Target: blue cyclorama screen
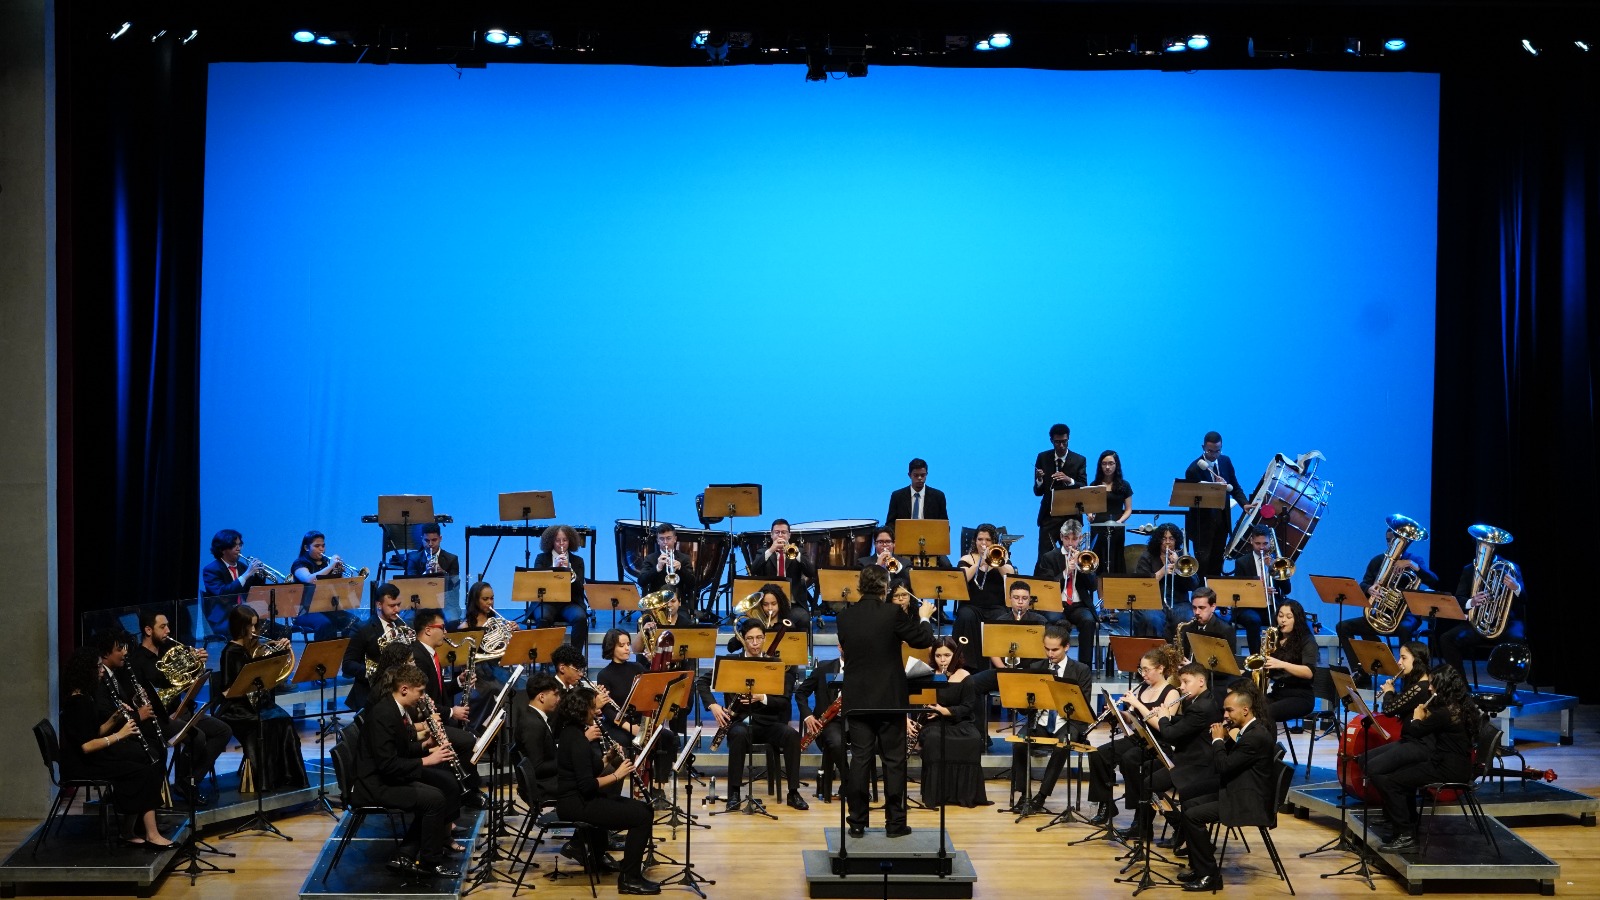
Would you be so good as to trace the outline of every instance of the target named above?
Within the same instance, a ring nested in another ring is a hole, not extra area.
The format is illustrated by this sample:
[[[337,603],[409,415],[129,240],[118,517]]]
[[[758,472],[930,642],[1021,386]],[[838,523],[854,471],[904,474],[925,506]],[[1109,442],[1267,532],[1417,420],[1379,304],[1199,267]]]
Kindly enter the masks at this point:
[[[1438,110],[1437,75],[1298,72],[1082,72],[873,68],[870,77],[806,84],[801,67],[656,68],[508,65],[473,71],[395,65],[219,64],[211,68],[206,163],[202,349],[202,545],[221,527],[243,532],[246,552],[286,570],[306,530],[325,531],[329,551],[376,570],[381,532],[363,521],[383,494],[426,493],[452,518],[443,546],[461,554],[464,526],[497,522],[500,492],[553,490],[558,521],[600,529],[590,571],[615,579],[614,520],[640,516],[632,487],[664,488],[659,518],[698,528],[693,498],[710,483],[762,484],[763,515],[734,521],[736,530],[765,530],[769,520],[882,519],[914,456],[927,459],[955,529],[988,521],[1019,534],[1014,561],[1027,574],[1037,561],[1034,459],[1059,421],[1092,468],[1103,450],[1118,451],[1137,509],[1163,509],[1208,430],[1218,431],[1248,493],[1274,456],[1321,451],[1332,498],[1300,561],[1293,593],[1330,623],[1337,610],[1317,604],[1308,574],[1359,575],[1383,543],[1386,514],[1428,515],[1433,381]],[[521,540],[501,546],[486,574],[508,600]],[[473,542],[469,581],[483,569],[492,541]]]

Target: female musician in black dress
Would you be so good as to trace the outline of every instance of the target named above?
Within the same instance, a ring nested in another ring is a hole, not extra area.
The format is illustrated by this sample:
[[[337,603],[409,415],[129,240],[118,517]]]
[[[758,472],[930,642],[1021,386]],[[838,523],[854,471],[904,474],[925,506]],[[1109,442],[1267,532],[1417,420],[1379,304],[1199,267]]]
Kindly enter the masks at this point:
[[[1404,724],[1401,741],[1370,749],[1365,769],[1371,784],[1380,794],[1391,832],[1380,849],[1389,852],[1405,852],[1415,849],[1416,815],[1414,801],[1418,787],[1438,782],[1467,782],[1472,781],[1475,747],[1484,720],[1459,671],[1446,663],[1435,667],[1426,683],[1432,694],[1416,704]]]
[[[348,569],[339,557],[325,556],[326,539],[323,533],[313,530],[303,536],[298,556],[290,565],[290,576],[296,583],[313,584],[319,579],[353,577],[356,573]],[[328,613],[308,613],[279,609],[278,615],[296,614],[295,623],[297,628],[312,631],[317,641],[333,638],[355,626],[355,619],[349,611],[338,610]]]
[[[571,526],[562,524],[547,528],[540,536],[541,552],[535,557],[533,569],[547,571],[566,570],[571,572],[571,598],[569,603],[541,603],[538,615],[539,628],[554,627],[559,619],[571,628],[571,644],[587,654],[589,615],[585,592],[585,562],[576,552],[579,545],[579,536]]]
[[[511,629],[515,627],[498,614],[494,607],[495,591],[488,582],[480,581],[470,585],[464,617],[457,625],[456,631],[483,629],[493,620],[499,620],[504,628]],[[474,706],[491,705],[504,684],[508,673],[502,664],[500,656],[491,654],[488,658],[484,658],[485,647],[474,648],[475,662],[473,692],[477,694]],[[468,722],[480,721],[480,709],[474,708]],[[466,651],[463,647],[458,653],[464,655]],[[498,649],[503,654],[503,646]]]
[[[593,690],[582,686],[569,689],[561,698],[556,717],[559,727],[557,742],[557,813],[564,819],[582,821],[599,827],[586,832],[590,860],[604,860],[606,830],[624,831],[626,843],[618,883],[618,894],[659,894],[660,886],[642,876],[642,859],[651,834],[652,810],[644,801],[620,796],[623,785],[635,767],[625,756],[614,768],[606,765],[602,744],[603,736],[595,717],[601,713],[601,704]]]
[[[1270,680],[1267,695],[1267,717],[1273,723],[1302,718],[1310,713],[1314,705],[1313,681],[1319,650],[1310,632],[1303,606],[1296,600],[1285,600],[1279,604],[1277,616],[1278,642],[1274,651],[1266,656],[1265,667]]]
[[[1096,748],[1089,756],[1089,800],[1100,805],[1091,825],[1102,826],[1109,824],[1116,814],[1112,794],[1115,783],[1114,770],[1120,770],[1126,786],[1125,807],[1136,810],[1145,790],[1143,767],[1146,763],[1147,748],[1135,735],[1120,735]],[[1152,712],[1177,701],[1177,690],[1169,683],[1182,661],[1176,648],[1169,644],[1150,649],[1141,658],[1138,671],[1142,682],[1136,690],[1127,693],[1115,701],[1126,708],[1129,717],[1146,718]]]
[[[1398,685],[1394,679],[1386,679],[1379,692],[1380,712],[1394,716],[1404,721],[1410,718],[1415,707],[1431,695],[1429,670],[1431,666],[1431,657],[1427,645],[1420,641],[1409,641],[1401,646],[1398,659],[1400,675]]]
[[[920,746],[922,762],[922,802],[930,808],[948,803],[968,807],[992,805],[986,795],[981,759],[986,743],[980,734],[973,712],[976,701],[964,665],[961,642],[953,636],[937,636],[926,659],[937,675],[947,679],[938,684],[936,702],[923,714],[911,717],[907,724],[908,737]]]
[[[155,813],[161,802],[161,788],[164,777],[164,748],[158,745],[147,747],[148,735],[142,737],[134,715],[126,715],[109,701],[110,693],[102,689],[101,679],[109,676],[95,647],[78,648],[62,671],[59,723],[60,762],[62,778],[106,780],[112,784],[112,801],[119,816],[121,841],[128,845],[159,851],[174,844],[160,834]]]
[[[1091,514],[1091,523],[1116,522],[1124,524],[1131,515],[1132,509],[1131,505],[1132,487],[1124,478],[1119,454],[1113,450],[1106,450],[1100,454],[1096,468],[1096,475],[1090,486],[1103,485],[1107,488],[1107,512]],[[1123,574],[1126,570],[1124,547],[1124,527],[1099,528],[1108,536],[1105,542],[1096,541],[1096,549],[1100,556],[1101,564],[1100,572],[1104,574]]]
[[[981,647],[982,622],[1006,607],[1005,576],[1016,574],[1016,570],[1008,563],[999,567],[990,567],[987,557],[991,548],[999,544],[998,530],[991,523],[979,524],[974,534],[972,550],[958,560],[957,564],[967,579],[968,601],[960,604],[952,630],[953,636],[967,638],[969,647]],[[973,652],[967,666],[975,672],[989,666],[988,659],[978,652]]]
[[[300,789],[308,786],[308,781],[293,720],[276,702],[270,689],[220,700],[217,715],[229,724],[245,749],[247,758],[255,761],[252,765],[254,782],[258,790]],[[232,683],[242,669],[259,655],[267,655],[257,631],[259,619],[255,609],[241,604],[230,610],[228,621],[230,642],[223,647],[220,668],[224,689]]]
[[[1178,558],[1186,553],[1183,534],[1178,527],[1170,523],[1162,523],[1150,534],[1145,551],[1137,562],[1134,571],[1135,576],[1154,578],[1158,583],[1164,602],[1171,604],[1162,609],[1136,611],[1133,617],[1134,636],[1159,636],[1169,639],[1190,608],[1190,592],[1199,584],[1195,576],[1181,576],[1175,570]]]
[[[761,598],[758,606],[751,611],[750,617],[760,622],[765,633],[772,634],[786,619],[790,624],[783,627],[786,633],[807,634],[809,630],[809,618],[806,610],[792,605],[783,587],[775,583],[766,583],[760,588]],[[738,652],[743,645],[739,635],[740,630],[736,622],[735,631],[727,643],[727,650],[731,653]]]

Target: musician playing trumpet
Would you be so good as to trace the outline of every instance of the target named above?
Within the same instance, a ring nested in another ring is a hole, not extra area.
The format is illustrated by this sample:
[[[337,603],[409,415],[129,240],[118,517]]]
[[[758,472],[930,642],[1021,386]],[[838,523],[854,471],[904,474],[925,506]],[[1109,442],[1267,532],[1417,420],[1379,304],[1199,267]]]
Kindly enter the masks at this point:
[[[357,573],[346,568],[344,562],[337,555],[330,557],[325,554],[326,540],[323,533],[313,530],[303,535],[299,554],[290,567],[290,574],[295,583],[314,584],[318,579],[354,577]],[[278,615],[295,615],[296,628],[313,631],[315,640],[324,640],[337,637],[355,625],[354,616],[347,610],[338,610],[328,613],[308,613],[303,608],[295,611],[278,609]]]
[[[1061,613],[1049,612],[1041,613],[1050,625],[1064,620],[1077,631],[1078,661],[1092,667],[1097,639],[1098,617],[1095,601],[1100,578],[1095,570],[1084,571],[1079,564],[1083,549],[1083,525],[1074,519],[1068,519],[1059,527],[1060,546],[1043,556],[1036,567],[1035,576],[1045,583],[1053,582],[1060,591],[1063,608]]]
[[[242,600],[251,587],[268,583],[262,563],[257,559],[242,559],[243,537],[237,530],[221,529],[211,539],[210,552],[214,559],[202,569],[202,602],[206,619],[212,634],[226,636],[226,621],[229,608]]]
[[[957,565],[966,577],[969,600],[960,605],[952,630],[953,636],[967,638],[970,646],[981,647],[981,625],[984,620],[1004,610],[1006,606],[1005,576],[1017,574],[999,540],[996,526],[984,522],[975,529],[971,550],[958,561]],[[975,654],[974,662],[981,668],[987,664],[986,658]],[[1006,560],[995,566],[996,560]]]
[[[438,523],[428,522],[416,526],[419,548],[407,554],[405,561],[405,575],[410,576],[443,576],[445,580],[444,609],[448,618],[454,619],[460,611],[460,564],[458,555],[442,549],[442,533]]]
[[[858,570],[874,565],[884,569],[889,575],[891,589],[897,584],[909,584],[912,559],[896,554],[894,533],[889,527],[882,527],[875,532],[872,554],[858,558],[857,563]]]
[[[641,594],[648,594],[670,587],[681,600],[683,607],[693,615],[696,603],[697,587],[688,554],[678,549],[678,540],[674,526],[669,523],[661,523],[655,527],[656,548],[648,554],[638,569],[638,583]]]
[[[778,518],[773,520],[770,527],[769,544],[761,554],[750,562],[749,574],[753,577],[771,579],[789,585],[789,601],[797,608],[808,608],[809,585],[815,583],[816,573],[810,561],[806,559],[803,546],[792,542],[791,526],[786,519]]]
[[[585,561],[576,553],[581,538],[570,525],[561,524],[546,529],[540,536],[541,551],[535,559],[533,569],[545,571],[571,571],[571,600],[567,603],[541,603],[538,613],[538,627],[543,628],[555,627],[558,619],[570,628],[570,644],[587,652],[589,629],[589,612],[585,591]]]

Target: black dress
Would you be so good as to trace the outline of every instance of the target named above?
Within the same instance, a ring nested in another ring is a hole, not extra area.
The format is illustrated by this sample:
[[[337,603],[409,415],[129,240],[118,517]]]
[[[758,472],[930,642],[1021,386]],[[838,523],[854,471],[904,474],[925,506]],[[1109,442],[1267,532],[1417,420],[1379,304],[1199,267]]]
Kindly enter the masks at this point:
[[[986,796],[981,760],[985,745],[973,715],[974,698],[970,677],[959,682],[940,684],[937,689],[937,702],[952,713],[949,717],[940,716],[922,724],[920,738],[922,766],[922,802],[929,807],[950,804],[971,807],[990,804]]]
[[[228,723],[240,741],[248,758],[260,760],[252,764],[254,781],[258,790],[288,790],[308,787],[308,779],[293,718],[276,703],[271,691],[262,694],[222,699],[216,715]],[[237,643],[230,642],[224,646],[220,669],[224,690],[251,659],[247,651]],[[257,748],[257,708],[252,696],[259,696],[261,723],[260,742]]]
[[[159,806],[164,770],[162,763],[154,761],[136,734],[113,742],[92,753],[84,753],[83,744],[100,738],[100,727],[112,714],[111,707],[98,704],[89,694],[77,693],[67,698],[61,706],[59,735],[62,777],[70,779],[85,778],[111,782],[116,811],[122,815],[140,815]]]

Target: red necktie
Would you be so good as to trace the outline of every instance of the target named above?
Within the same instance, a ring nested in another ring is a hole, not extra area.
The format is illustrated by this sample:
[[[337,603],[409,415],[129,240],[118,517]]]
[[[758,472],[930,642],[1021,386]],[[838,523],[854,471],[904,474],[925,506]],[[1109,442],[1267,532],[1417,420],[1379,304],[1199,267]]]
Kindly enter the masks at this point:
[[[238,570],[234,565],[229,565],[228,568],[233,581],[238,581]]]
[[[1069,606],[1073,601],[1075,576],[1069,573],[1065,581],[1066,587],[1066,602]]]
[[[779,578],[783,578],[785,575],[785,570],[786,554],[779,554],[778,561],[777,574]]]
[[[435,665],[436,682],[441,696],[443,696],[444,688],[442,678],[442,671],[439,665],[436,655],[432,657]]]

